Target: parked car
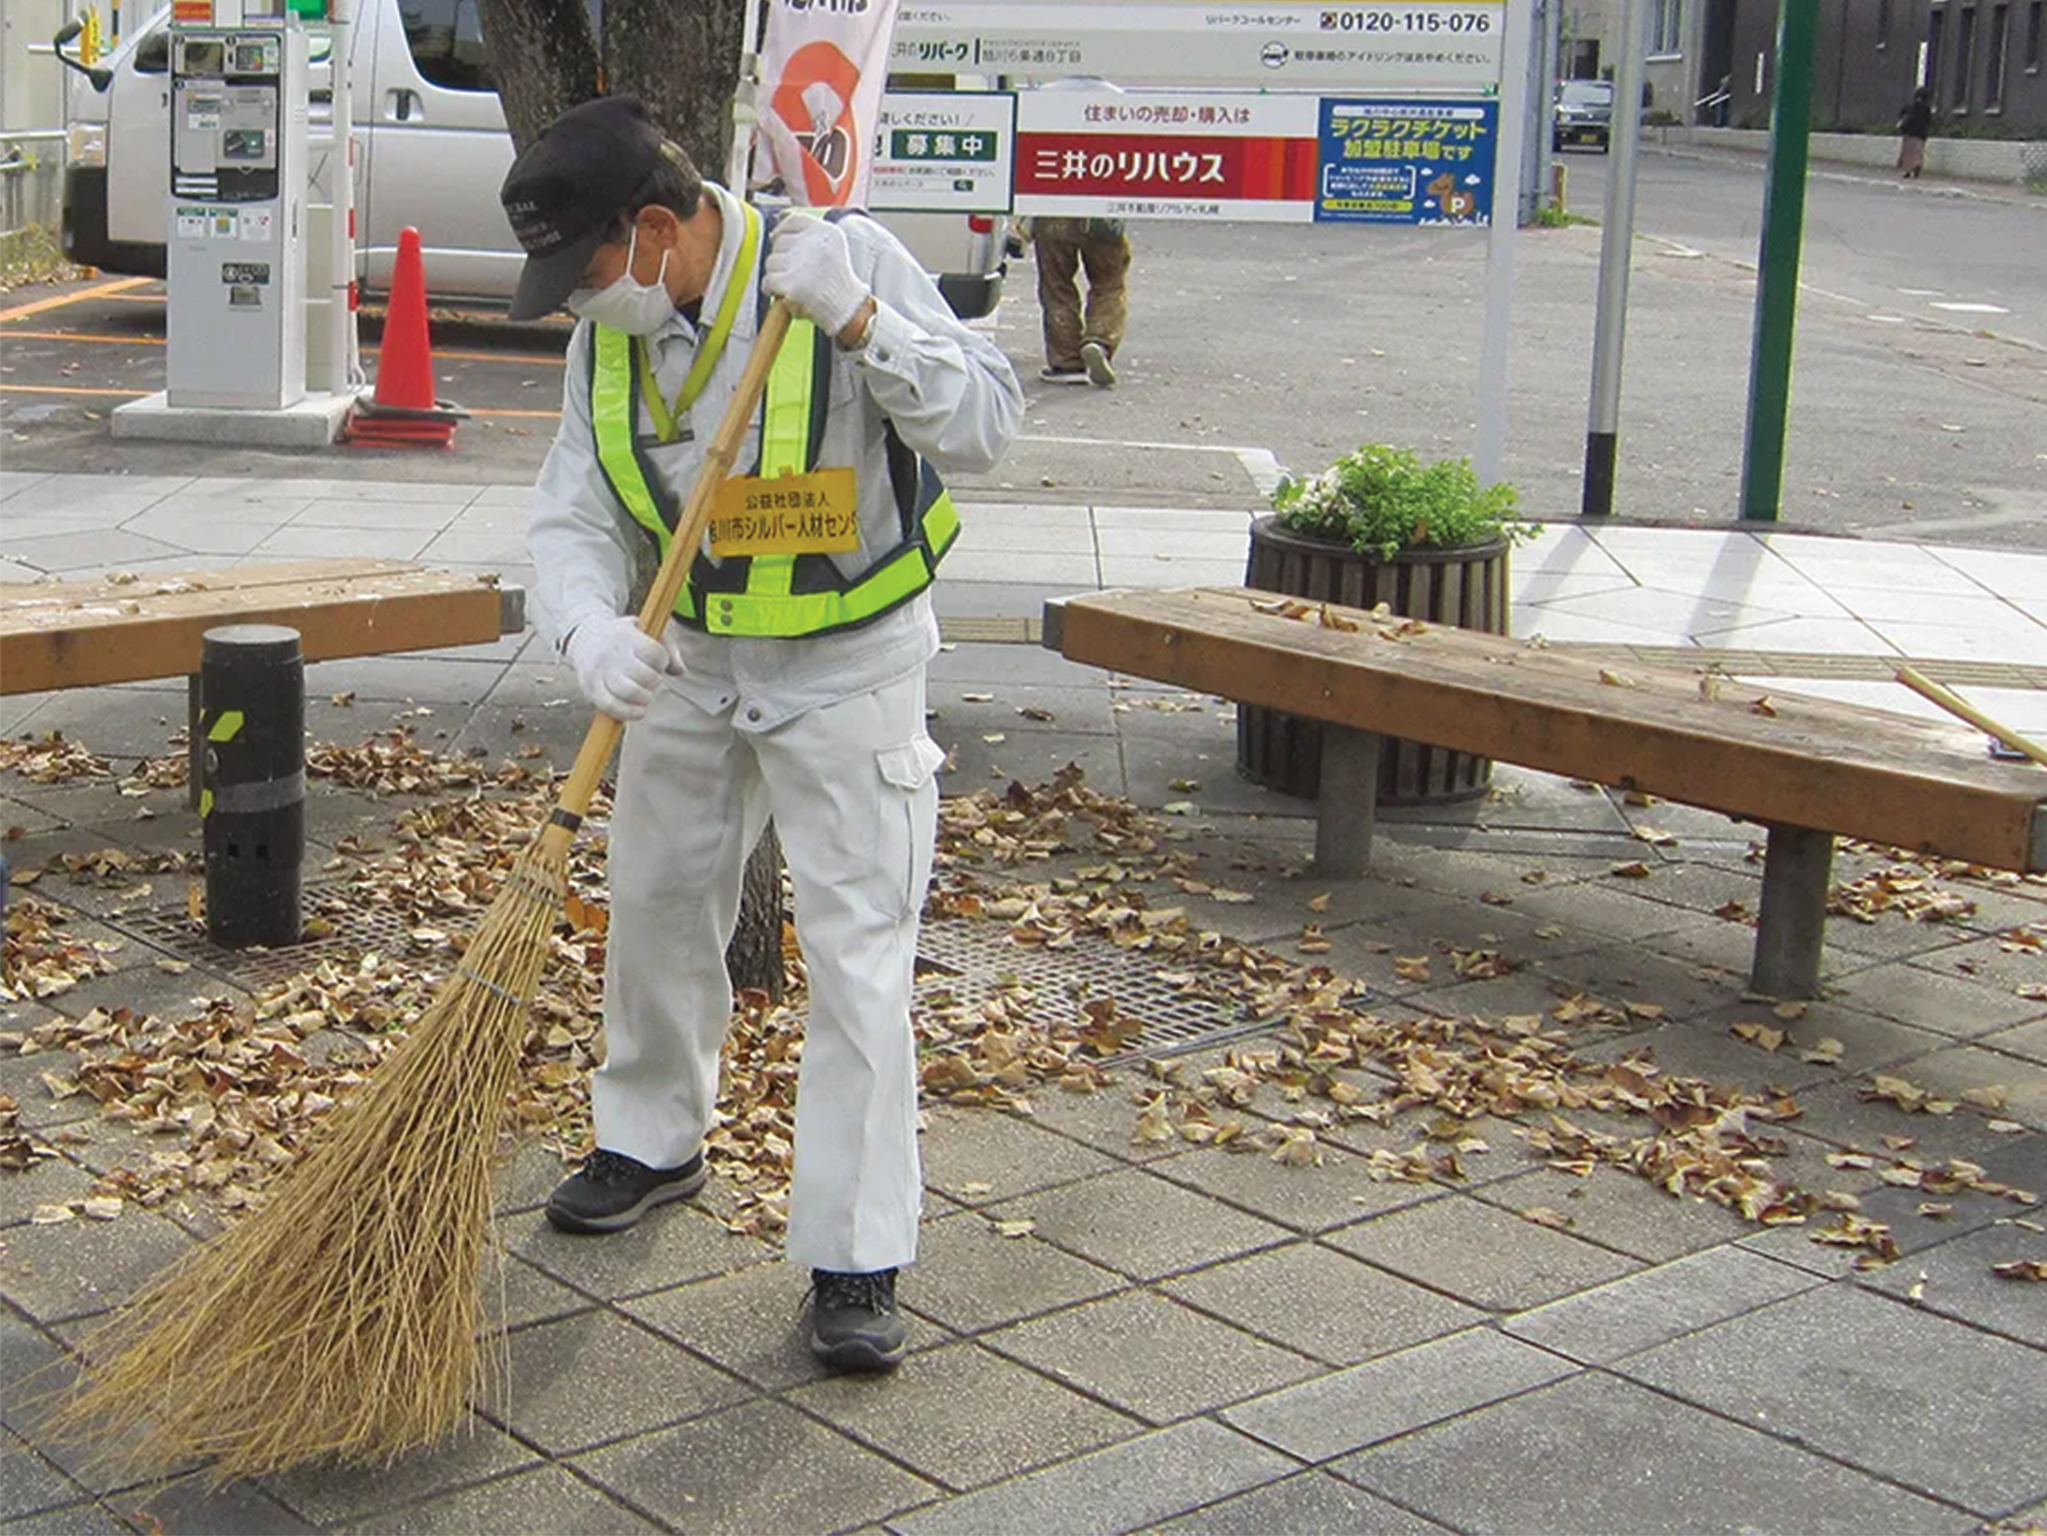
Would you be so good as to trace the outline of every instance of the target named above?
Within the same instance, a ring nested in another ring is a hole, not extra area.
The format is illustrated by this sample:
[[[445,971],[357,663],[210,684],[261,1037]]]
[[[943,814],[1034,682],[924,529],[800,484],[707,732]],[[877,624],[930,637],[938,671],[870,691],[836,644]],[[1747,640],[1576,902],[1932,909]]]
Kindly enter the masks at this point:
[[[474,0],[363,0],[355,9],[351,38],[359,277],[371,293],[387,288],[402,228],[420,229],[430,294],[438,301],[507,303],[523,259],[496,196],[514,149],[489,75]],[[110,59],[86,72],[96,89],[76,93],[70,129],[61,241],[70,260],[116,273],[163,277],[169,138],[169,8],[133,33]],[[964,319],[989,315],[999,301],[1004,265],[1000,221],[987,215],[887,214],[885,221],[936,278],[949,303]],[[330,119],[330,36],[322,29],[311,34],[310,118],[317,139]],[[314,173],[324,184],[323,150],[316,149]]]
[[[1610,149],[1612,112],[1615,92],[1613,82],[1597,80],[1574,80],[1560,83],[1555,93],[1553,107],[1552,146],[1559,151],[1568,144],[1591,143],[1603,153]]]

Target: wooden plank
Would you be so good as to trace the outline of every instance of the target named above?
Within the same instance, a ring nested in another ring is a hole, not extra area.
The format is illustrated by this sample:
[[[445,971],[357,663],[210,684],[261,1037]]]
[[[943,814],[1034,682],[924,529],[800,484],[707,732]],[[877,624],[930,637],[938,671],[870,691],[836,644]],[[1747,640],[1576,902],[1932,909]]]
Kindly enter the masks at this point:
[[[192,590],[235,591],[319,581],[375,578],[424,570],[415,562],[384,559],[316,559],[181,573],[151,573],[126,578],[110,575],[24,583],[0,583],[0,632],[4,632],[9,617],[18,612],[37,612],[86,600],[136,600],[167,592]]]
[[[1702,697],[1700,674],[1652,667],[1605,668],[1553,649],[1436,625],[1405,633],[1356,610],[1333,610],[1352,632],[1257,611],[1273,596],[1233,588],[1081,595],[1065,600],[1061,649],[1072,659],[1209,693],[1654,794],[1760,822],[1812,827],[2011,869],[2041,868],[2032,833],[2035,814],[2047,797],[2047,778],[2036,767],[1990,762],[1973,734],[1950,726],[1822,700],[1785,697],[1758,708],[1761,690],[1725,685],[1721,697]]]
[[[33,590],[44,600],[32,605],[0,605],[0,695],[184,675],[197,672],[204,631],[227,623],[278,623],[300,630],[306,661],[493,642],[502,634],[500,593],[493,578],[400,566],[332,578],[175,590],[177,584],[157,579],[138,594],[135,586],[115,586],[109,594],[97,583],[58,606],[46,600],[61,587],[39,584]]]

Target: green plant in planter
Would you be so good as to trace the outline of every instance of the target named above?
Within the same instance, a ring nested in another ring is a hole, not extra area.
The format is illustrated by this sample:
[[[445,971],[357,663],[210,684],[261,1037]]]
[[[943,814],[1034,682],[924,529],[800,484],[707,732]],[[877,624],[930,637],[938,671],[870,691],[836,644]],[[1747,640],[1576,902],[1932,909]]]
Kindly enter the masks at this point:
[[[1295,532],[1351,544],[1361,552],[1388,559],[1405,550],[1466,547],[1506,537],[1512,543],[1535,535],[1536,526],[1516,519],[1517,495],[1510,485],[1482,486],[1468,459],[1443,459],[1424,465],[1412,451],[1370,443],[1336,460],[1328,469],[1310,479],[1285,478],[1273,493],[1272,503],[1283,527]]]

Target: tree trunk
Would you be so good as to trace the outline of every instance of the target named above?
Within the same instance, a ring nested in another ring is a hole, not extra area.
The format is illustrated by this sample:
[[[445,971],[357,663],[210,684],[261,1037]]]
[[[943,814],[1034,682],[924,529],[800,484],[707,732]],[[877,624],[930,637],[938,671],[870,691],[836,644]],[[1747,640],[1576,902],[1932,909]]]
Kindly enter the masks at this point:
[[[478,0],[486,53],[516,146],[524,148],[562,112],[602,93],[638,95],[666,134],[689,153],[707,178],[723,181],[731,142],[731,106],[737,94],[740,62],[754,8],[753,0],[607,0],[602,57],[590,29],[586,0]],[[779,1002],[783,992],[781,853],[771,824],[749,860],[743,885],[741,910],[726,960],[735,988],[767,990]]]
[[[584,0],[479,0],[479,16],[486,56],[516,148],[525,149],[560,113],[600,94],[600,61]]]
[[[723,183],[732,140],[732,108],[753,5],[747,0],[608,0],[605,9],[603,53],[608,91],[638,96],[671,140],[688,152],[706,178]]]
[[[734,988],[764,990],[778,1003],[784,993],[782,859],[779,841],[773,822],[769,823],[746,865],[737,924],[725,958]]]

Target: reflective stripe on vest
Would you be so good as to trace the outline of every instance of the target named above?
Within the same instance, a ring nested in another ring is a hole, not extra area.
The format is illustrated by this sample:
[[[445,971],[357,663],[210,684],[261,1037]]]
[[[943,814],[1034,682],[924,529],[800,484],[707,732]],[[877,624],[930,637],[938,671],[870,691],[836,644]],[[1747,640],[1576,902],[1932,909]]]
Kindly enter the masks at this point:
[[[767,555],[714,562],[700,551],[675,610],[680,621],[710,633],[753,638],[796,638],[859,627],[880,617],[925,591],[959,532],[958,512],[937,474],[900,440],[891,424],[887,429],[887,457],[902,538],[857,579],[845,579],[827,554]],[[641,386],[626,333],[593,326],[590,373],[591,412],[598,462],[618,502],[655,540],[664,559],[682,510],[645,458],[637,433]],[[808,321],[793,322],[770,374],[762,409],[761,454],[753,473],[770,476],[813,469],[823,436],[832,362],[832,342]]]

